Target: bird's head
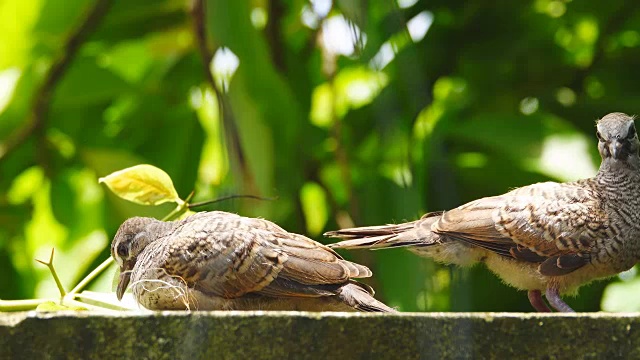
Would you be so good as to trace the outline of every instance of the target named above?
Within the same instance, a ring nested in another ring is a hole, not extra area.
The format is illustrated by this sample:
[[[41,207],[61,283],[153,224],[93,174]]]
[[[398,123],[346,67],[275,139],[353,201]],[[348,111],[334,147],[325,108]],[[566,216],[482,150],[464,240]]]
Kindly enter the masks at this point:
[[[120,269],[120,275],[116,293],[120,301],[130,281],[131,272],[136,263],[138,255],[142,252],[147,245],[156,240],[159,234],[157,234],[157,227],[167,224],[152,218],[140,217],[135,217],[127,220],[120,226],[111,244],[111,254],[118,265]]]
[[[638,151],[640,147],[640,142],[637,135],[633,117],[627,115],[623,113],[609,113],[597,122],[597,136],[599,141],[598,148],[601,156],[604,162],[619,162],[631,165],[635,168],[640,164],[640,160],[638,156]]]

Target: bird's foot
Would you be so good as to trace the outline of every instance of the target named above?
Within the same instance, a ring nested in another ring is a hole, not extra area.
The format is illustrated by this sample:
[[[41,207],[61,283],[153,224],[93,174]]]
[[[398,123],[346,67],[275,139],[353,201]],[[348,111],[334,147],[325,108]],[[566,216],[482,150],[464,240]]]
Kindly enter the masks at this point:
[[[528,292],[528,297],[531,304],[538,312],[551,312],[551,310],[547,305],[542,298],[542,294],[540,290],[531,290],[529,291]]]
[[[551,288],[547,288],[545,295],[550,305],[559,312],[576,312],[562,300],[557,289]],[[533,301],[532,304],[533,306]]]

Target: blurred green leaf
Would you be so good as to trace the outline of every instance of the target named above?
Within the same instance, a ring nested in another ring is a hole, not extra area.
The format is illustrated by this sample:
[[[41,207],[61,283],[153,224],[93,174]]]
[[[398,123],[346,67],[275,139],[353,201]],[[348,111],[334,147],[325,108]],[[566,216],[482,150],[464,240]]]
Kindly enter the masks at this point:
[[[75,205],[77,201],[76,193],[74,191],[69,174],[62,174],[52,180],[51,189],[51,199],[52,209],[55,217],[59,222],[68,226],[72,224],[77,218],[79,214],[76,211]]]
[[[73,61],[75,62],[59,85],[56,91],[55,106],[64,107],[70,107],[85,106],[88,104],[106,101],[127,92],[130,88],[129,84],[124,80],[113,72],[98,65],[95,57],[81,57]]]
[[[10,67],[16,67],[23,68],[29,60],[29,53],[33,38],[32,28],[37,19],[42,3],[37,1],[4,1],[0,3],[0,31],[3,35],[3,40],[0,44],[0,70]]]
[[[307,231],[312,236],[317,236],[322,232],[328,219],[328,213],[329,213],[324,189],[316,183],[307,183],[300,189],[300,198],[305,218]]]
[[[13,204],[22,204],[34,195],[36,191],[42,187],[44,182],[44,173],[42,168],[35,166],[26,170],[15,178],[7,195],[9,202]]]
[[[634,74],[640,49],[640,10],[635,2],[559,1],[505,2],[498,5],[484,1],[386,2],[334,1],[324,10],[319,2],[206,1],[205,39],[195,32],[191,4],[182,0],[115,1],[58,78],[53,77],[52,102],[44,106],[40,123],[33,124],[35,104],[49,97],[38,92],[53,62],[68,46],[69,37],[94,3],[87,0],[0,1],[0,221],[0,293],[7,298],[56,295],[48,273],[33,263],[54,245],[58,250],[61,281],[70,285],[109,255],[108,242],[125,218],[142,215],[162,218],[174,208],[177,195],[196,189],[198,202],[241,192],[278,198],[277,202],[240,199],[218,204],[214,208],[272,220],[286,229],[315,236],[324,230],[353,225],[371,225],[417,219],[425,211],[448,209],[479,197],[500,194],[516,186],[556,179],[565,181],[592,175],[599,161],[594,136],[594,120],[613,110],[637,114],[640,91]],[[343,252],[344,256],[371,267],[375,275],[369,280],[380,298],[405,310],[428,311],[465,310],[530,310],[526,295],[505,286],[482,266],[467,270],[438,265],[404,250]],[[172,186],[163,181],[156,198],[141,195],[144,203],[167,202],[153,207],[121,200],[98,184],[96,178],[144,162],[170,173]],[[606,281],[582,288],[578,297],[567,300],[578,309],[597,310]],[[603,304],[623,304],[633,291],[630,279],[628,292],[618,291],[619,283],[612,283]],[[202,63],[201,41],[211,54],[233,53],[238,63]],[[207,70],[215,75],[236,70],[217,96],[209,84]],[[110,291],[110,278],[103,276],[92,284],[97,291]],[[332,53],[336,47],[356,49],[350,56]],[[344,32],[329,37],[335,23],[346,26]]]
[[[188,19],[188,15],[186,11],[187,4],[183,1],[179,0],[141,0],[133,2],[122,0],[113,0],[114,4],[105,18],[103,23],[94,36],[98,40],[108,43],[114,43],[133,38],[142,38],[150,34],[181,26],[186,26],[185,23]]]
[[[640,292],[640,278],[638,278],[635,271],[631,275],[635,277],[610,284],[603,293],[601,305],[602,310],[612,312],[636,312],[640,311],[640,301],[637,300]]]

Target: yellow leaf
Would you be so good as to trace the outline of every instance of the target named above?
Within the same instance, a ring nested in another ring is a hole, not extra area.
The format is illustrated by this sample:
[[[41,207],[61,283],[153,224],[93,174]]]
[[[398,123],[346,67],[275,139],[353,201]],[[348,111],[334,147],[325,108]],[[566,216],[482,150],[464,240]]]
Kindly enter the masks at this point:
[[[174,187],[171,179],[167,173],[157,167],[147,164],[143,164],[117,171],[105,177],[99,179],[99,183],[105,183],[117,196],[136,203],[144,205],[157,205],[168,202],[183,203]]]

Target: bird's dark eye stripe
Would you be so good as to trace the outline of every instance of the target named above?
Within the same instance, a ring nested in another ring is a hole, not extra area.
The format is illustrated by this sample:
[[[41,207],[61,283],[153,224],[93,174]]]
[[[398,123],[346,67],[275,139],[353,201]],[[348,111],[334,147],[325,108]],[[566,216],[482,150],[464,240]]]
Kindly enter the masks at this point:
[[[636,124],[632,123],[629,128],[628,131],[627,139],[631,139],[635,137],[636,133],[636,130],[635,125]]]
[[[600,132],[598,130],[596,133],[597,138],[600,140],[604,140]]]
[[[122,243],[118,245],[117,250],[117,254],[122,257],[127,257],[128,253],[128,249],[126,245],[127,244]]]

